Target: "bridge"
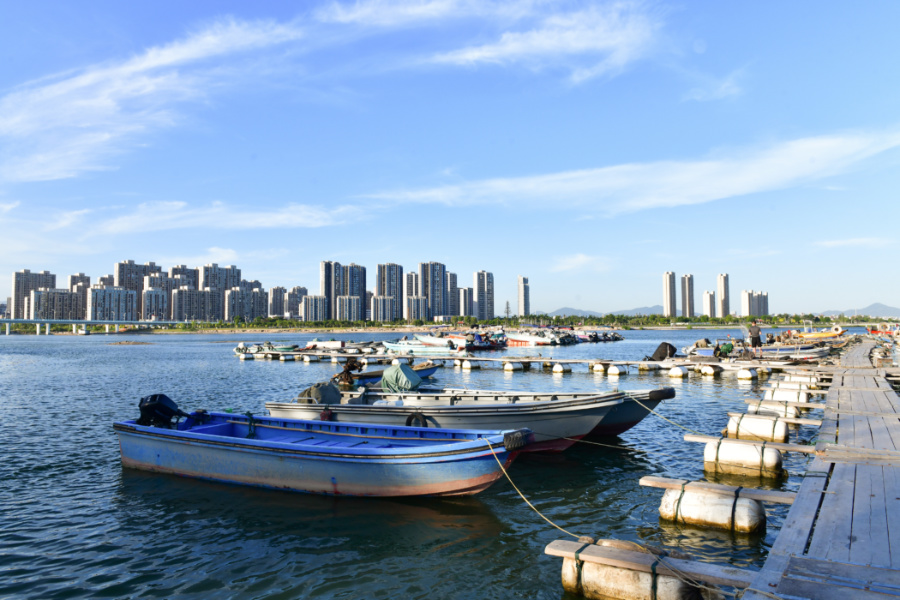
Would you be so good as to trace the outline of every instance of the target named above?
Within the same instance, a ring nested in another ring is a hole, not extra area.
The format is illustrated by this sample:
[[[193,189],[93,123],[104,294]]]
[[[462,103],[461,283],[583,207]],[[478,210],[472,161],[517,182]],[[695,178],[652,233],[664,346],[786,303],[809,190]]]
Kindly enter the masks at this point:
[[[122,320],[64,320],[42,319],[4,319],[0,322],[5,323],[5,331],[6,335],[10,335],[11,324],[34,324],[36,327],[36,334],[40,336],[41,330],[41,326],[45,325],[45,334],[49,335],[51,325],[67,325],[71,324],[73,333],[77,333],[79,327],[84,331],[88,326],[101,325],[106,325],[106,331],[109,332],[110,326],[114,326],[117,333],[121,325],[142,326],[165,325],[178,325],[183,323],[178,321],[144,321]]]

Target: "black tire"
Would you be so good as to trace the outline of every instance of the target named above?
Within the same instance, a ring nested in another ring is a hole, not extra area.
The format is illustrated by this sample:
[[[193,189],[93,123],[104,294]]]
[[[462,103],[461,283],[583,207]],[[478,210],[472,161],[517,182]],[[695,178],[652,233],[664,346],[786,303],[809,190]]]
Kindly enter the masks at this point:
[[[406,420],[406,426],[414,426],[423,428],[428,427],[428,423],[424,415],[420,412],[414,412],[409,415]]]

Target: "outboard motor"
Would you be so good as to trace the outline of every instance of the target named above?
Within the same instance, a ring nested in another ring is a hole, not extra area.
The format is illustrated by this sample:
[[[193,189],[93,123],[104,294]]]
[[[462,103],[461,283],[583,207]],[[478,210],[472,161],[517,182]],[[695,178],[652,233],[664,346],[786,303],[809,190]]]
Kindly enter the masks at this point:
[[[179,409],[176,403],[164,394],[155,394],[139,399],[140,418],[136,421],[138,425],[160,427],[172,429],[173,425],[172,420],[175,417],[188,417],[189,415]]]

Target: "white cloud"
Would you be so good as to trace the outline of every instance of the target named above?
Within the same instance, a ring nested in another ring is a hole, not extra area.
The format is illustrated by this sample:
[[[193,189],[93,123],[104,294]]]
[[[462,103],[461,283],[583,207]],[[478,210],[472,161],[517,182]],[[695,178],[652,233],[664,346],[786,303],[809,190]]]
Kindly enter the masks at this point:
[[[371,194],[366,197],[406,202],[439,203],[455,206],[508,203],[521,207],[544,207],[551,203],[607,215],[657,208],[690,205],[762,192],[785,189],[840,174],[874,155],[900,146],[900,130],[873,133],[852,133],[796,139],[760,148],[716,153],[713,157],[691,161],[666,161],[630,164],[513,178],[497,178],[423,189],[399,190]]]
[[[600,256],[593,256],[580,253],[558,258],[550,270],[554,272],[575,271],[581,271],[602,272],[610,270],[610,264],[607,258]]]
[[[91,66],[75,73],[65,73],[26,84],[0,98],[0,141],[6,148],[0,156],[0,182],[42,181],[72,177],[84,172],[109,168],[109,158],[137,143],[138,135],[173,125],[178,119],[177,107],[182,103],[202,98],[217,82],[208,59],[223,57],[299,39],[303,32],[294,25],[268,21],[246,22],[223,20],[173,43],[150,48],[130,59]]]
[[[0,214],[4,214],[11,211],[20,205],[19,201],[8,203],[0,203]]]
[[[469,11],[465,10],[469,3],[451,0],[410,1],[394,2],[383,0],[372,0],[350,4],[333,3],[315,13],[316,18],[320,21],[327,23],[354,24],[382,27],[397,27],[419,22],[445,18],[451,16],[456,16]]]
[[[309,205],[293,204],[273,209],[243,209],[220,203],[194,207],[185,202],[152,202],[139,204],[132,212],[101,221],[88,235],[99,234],[105,235],[196,228],[210,229],[245,230],[287,228],[312,228],[338,225],[359,220],[360,214],[356,207],[343,206],[327,209]]]
[[[838,240],[829,240],[816,242],[816,245],[823,247],[830,248],[857,247],[880,248],[896,244],[896,241],[892,239],[872,237],[867,237],[863,238],[853,238]]]
[[[691,89],[684,97],[685,100],[690,100],[703,102],[708,101],[713,101],[738,96],[743,93],[743,89],[739,82],[743,75],[743,70],[738,70],[721,79],[707,78],[701,84]]]
[[[467,66],[481,64],[523,64],[534,69],[560,65],[570,70],[572,81],[578,82],[621,70],[628,64],[644,57],[652,47],[656,32],[662,26],[654,14],[645,10],[642,4],[622,2],[565,14],[555,14],[544,18],[533,28],[522,31],[506,31],[495,42],[464,48],[436,55],[431,61],[438,63]]]

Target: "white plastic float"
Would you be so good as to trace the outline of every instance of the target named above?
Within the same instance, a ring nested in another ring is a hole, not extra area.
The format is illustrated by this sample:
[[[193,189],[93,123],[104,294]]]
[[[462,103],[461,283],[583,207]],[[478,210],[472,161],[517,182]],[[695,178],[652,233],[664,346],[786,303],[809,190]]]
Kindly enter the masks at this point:
[[[784,422],[772,417],[763,418],[755,415],[745,414],[740,416],[731,416],[728,421],[727,430],[729,436],[743,439],[784,442],[788,442],[788,426]]]
[[[733,497],[714,493],[674,490],[665,490],[659,510],[661,518],[671,521],[705,527],[712,527],[748,533],[764,530],[766,523],[765,511],[761,502],[749,498]]]
[[[726,439],[722,439],[715,442],[710,442],[705,445],[704,452],[704,469],[708,471],[749,476],[780,476],[783,472],[783,456],[779,450],[761,445],[745,444],[730,442]]]
[[[555,363],[551,372],[556,373],[570,373],[572,370],[572,365],[565,363]]]
[[[737,376],[738,380],[752,380],[758,378],[758,374],[756,368],[743,368],[738,371]]]
[[[627,375],[628,371],[627,366],[623,365],[610,365],[607,370],[607,375],[612,376],[622,376]]]
[[[517,371],[523,371],[523,366],[521,362],[504,362],[503,367],[504,371],[510,371],[508,372]]]
[[[673,378],[683,378],[688,376],[688,370],[684,367],[680,366],[676,366],[669,369],[668,373],[668,377]]]

